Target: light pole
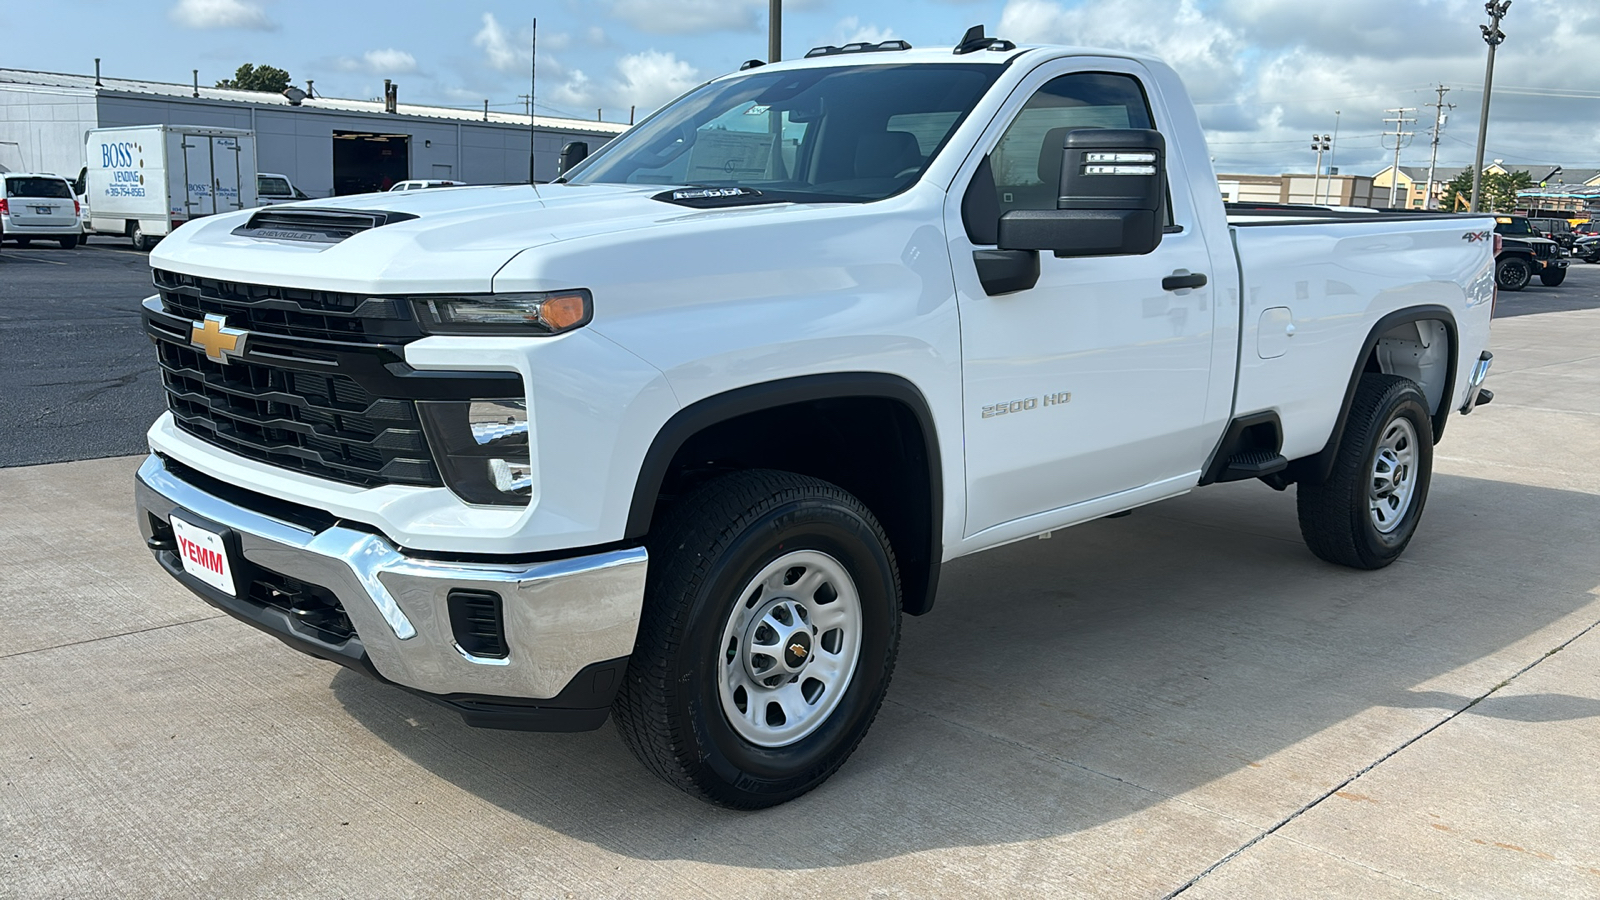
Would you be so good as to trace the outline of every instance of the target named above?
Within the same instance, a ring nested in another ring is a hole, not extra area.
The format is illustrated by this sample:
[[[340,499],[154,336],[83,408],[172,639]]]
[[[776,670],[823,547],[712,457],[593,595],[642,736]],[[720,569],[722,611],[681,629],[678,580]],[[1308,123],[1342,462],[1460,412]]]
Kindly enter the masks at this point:
[[[1321,135],[1313,134],[1311,147],[1317,154],[1317,158],[1312,196],[1313,204],[1320,202],[1321,195],[1320,191],[1323,153],[1331,149],[1330,135],[1325,134]]]
[[[1475,213],[1479,211],[1480,193],[1487,127],[1491,97],[1494,62],[1497,47],[1504,41],[1506,36],[1499,26],[1508,11],[1512,0],[1489,0],[1485,4],[1485,9],[1491,20],[1490,24],[1480,26],[1483,38],[1488,46],[1488,53],[1479,128],[1473,172],[1472,190],[1469,211]]]
[[[1322,202],[1327,202],[1328,198],[1327,194],[1331,191],[1331,180],[1335,173],[1333,164],[1335,160],[1341,110],[1335,110],[1335,126],[1330,143],[1328,162],[1329,173]],[[1341,190],[1341,200],[1343,199]]]

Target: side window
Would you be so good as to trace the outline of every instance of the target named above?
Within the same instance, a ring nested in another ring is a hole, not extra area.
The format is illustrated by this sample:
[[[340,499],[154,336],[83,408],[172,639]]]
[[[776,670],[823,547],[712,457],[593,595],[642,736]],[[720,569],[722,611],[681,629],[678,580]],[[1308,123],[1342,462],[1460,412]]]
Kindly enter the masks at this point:
[[[1108,73],[1073,73],[1050,80],[1027,101],[1000,139],[989,157],[1000,214],[1016,209],[1056,209],[1057,201],[1055,190],[1066,132],[1086,128],[1154,128],[1153,121],[1144,93],[1138,81],[1130,75]]]

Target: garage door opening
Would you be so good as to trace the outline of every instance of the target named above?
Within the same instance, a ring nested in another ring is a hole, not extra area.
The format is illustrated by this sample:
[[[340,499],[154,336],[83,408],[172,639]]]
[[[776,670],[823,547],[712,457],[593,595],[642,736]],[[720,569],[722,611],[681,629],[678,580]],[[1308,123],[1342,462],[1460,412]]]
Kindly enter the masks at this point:
[[[333,183],[335,196],[388,190],[394,184],[409,178],[409,135],[340,131],[333,131]]]

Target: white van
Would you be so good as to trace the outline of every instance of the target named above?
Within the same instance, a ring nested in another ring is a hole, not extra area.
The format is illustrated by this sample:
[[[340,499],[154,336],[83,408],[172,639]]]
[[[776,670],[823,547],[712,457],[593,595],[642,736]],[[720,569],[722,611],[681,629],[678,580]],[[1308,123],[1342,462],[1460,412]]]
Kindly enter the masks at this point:
[[[35,239],[57,241],[65,249],[77,247],[81,230],[81,208],[67,179],[57,175],[7,172],[0,174],[0,240],[9,240],[25,246]]]

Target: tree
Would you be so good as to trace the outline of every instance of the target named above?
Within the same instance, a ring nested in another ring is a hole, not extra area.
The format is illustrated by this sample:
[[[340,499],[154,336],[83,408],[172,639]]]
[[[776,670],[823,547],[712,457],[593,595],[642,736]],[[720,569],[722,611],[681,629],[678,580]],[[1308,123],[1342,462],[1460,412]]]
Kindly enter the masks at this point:
[[[215,86],[221,88],[280,93],[290,86],[290,76],[287,71],[267,65],[257,66],[247,63],[239,66],[233,78],[218,81]]]
[[[1480,180],[1480,206],[1484,211],[1513,212],[1519,204],[1517,195],[1519,191],[1531,188],[1533,183],[1529,172],[1496,173],[1486,171]],[[1470,203],[1472,187],[1472,172],[1467,168],[1445,185],[1441,208],[1448,211],[1465,211]]]

